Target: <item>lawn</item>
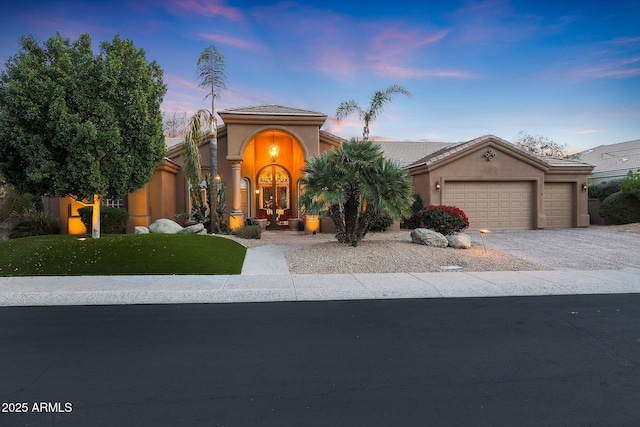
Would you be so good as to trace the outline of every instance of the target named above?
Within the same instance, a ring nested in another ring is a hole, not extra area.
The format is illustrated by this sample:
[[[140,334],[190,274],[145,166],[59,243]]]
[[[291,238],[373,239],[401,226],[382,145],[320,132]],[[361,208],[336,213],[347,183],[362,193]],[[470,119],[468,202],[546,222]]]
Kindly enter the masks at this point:
[[[99,239],[88,238],[81,240],[79,236],[61,235],[40,236],[4,241],[0,242],[0,276],[49,276],[110,275],[134,275],[138,274],[151,275],[189,274],[204,275],[240,274],[246,251],[245,247],[231,240],[219,237],[194,235],[172,235],[162,234],[140,235],[104,235]]]

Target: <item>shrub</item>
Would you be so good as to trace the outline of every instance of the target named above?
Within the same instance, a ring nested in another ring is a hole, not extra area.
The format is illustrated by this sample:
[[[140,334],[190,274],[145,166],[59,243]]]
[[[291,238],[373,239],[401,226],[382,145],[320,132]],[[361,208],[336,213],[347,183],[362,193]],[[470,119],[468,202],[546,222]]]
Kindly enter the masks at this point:
[[[620,184],[621,186],[622,179],[613,179],[615,180],[606,181],[596,184],[593,194],[601,201],[603,201],[612,194],[621,191]]]
[[[11,230],[9,234],[10,239],[20,238],[33,236],[59,234],[60,232],[59,219],[51,215],[42,212],[28,211],[22,214],[16,214],[14,217],[15,219]]]
[[[18,194],[10,187],[6,187],[4,201],[0,205],[0,222],[13,219],[12,216],[15,212],[24,212],[32,210],[34,207],[33,199],[31,195],[27,194]]]
[[[622,192],[626,194],[634,196],[640,200],[640,169],[635,173],[631,171],[628,172],[626,177],[622,181],[620,185]]]
[[[640,200],[633,195],[625,194],[621,192],[618,192],[611,195],[604,200],[601,205],[599,211],[600,216],[609,218],[610,221],[614,224],[624,224],[640,222]]]
[[[260,226],[250,226],[246,225],[237,229],[233,233],[238,237],[246,239],[260,239],[262,230]]]
[[[403,222],[402,226],[409,229],[413,229],[418,228],[421,224],[421,219],[417,215],[424,207],[423,200],[419,194],[413,194],[414,201],[411,207],[412,216],[408,218]]]
[[[386,231],[394,222],[393,218],[387,213],[377,214],[369,228],[370,231]]]
[[[104,206],[101,206],[100,211],[100,230],[101,234],[124,234],[126,231],[127,222],[129,218],[129,214],[126,210]],[[87,230],[87,233],[91,233],[92,225],[93,206],[88,206],[78,209],[78,211],[82,222],[85,226]]]
[[[424,226],[444,235],[450,235],[463,230],[469,226],[469,221],[465,213],[459,208],[451,206],[435,206],[431,205],[424,208],[417,214]]]

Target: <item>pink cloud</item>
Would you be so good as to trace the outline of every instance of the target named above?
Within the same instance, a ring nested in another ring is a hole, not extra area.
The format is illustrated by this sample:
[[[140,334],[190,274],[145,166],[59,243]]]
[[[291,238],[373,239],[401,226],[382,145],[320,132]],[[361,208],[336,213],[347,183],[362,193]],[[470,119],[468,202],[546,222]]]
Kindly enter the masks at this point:
[[[200,33],[199,36],[207,40],[221,43],[237,47],[241,49],[250,51],[255,52],[260,52],[264,50],[264,47],[259,44],[254,43],[244,40],[237,38],[219,34],[208,34]]]
[[[235,21],[239,21],[243,20],[243,15],[239,9],[226,6],[222,0],[174,0],[173,4],[181,10],[188,11],[192,11],[209,16],[221,16],[229,20]]]
[[[570,73],[570,76],[579,79],[587,79],[585,80],[604,78],[623,78],[636,76],[640,76],[640,67],[627,67],[632,64],[640,63],[640,56],[636,56],[613,61],[605,62],[598,66],[574,71]]]
[[[402,78],[420,78],[429,77],[446,78],[469,79],[478,77],[475,74],[457,70],[447,69],[426,69],[406,67],[385,63],[379,63],[374,66],[377,73],[381,75]]]
[[[446,30],[439,31],[435,34],[425,35],[416,30],[408,30],[405,28],[400,29],[390,28],[385,30],[380,34],[374,37],[372,43],[372,47],[383,57],[391,56],[402,53],[430,44],[440,41],[447,35],[448,31]]]
[[[311,68],[334,77],[353,77],[372,73],[385,73],[408,78],[438,77],[470,78],[471,74],[460,71],[443,69],[426,70],[418,64],[425,59],[425,50],[445,39],[450,31],[446,29],[432,29],[403,22],[377,21],[355,18],[325,9],[293,3],[280,3],[276,5],[252,8],[250,12],[254,19],[264,25],[277,27],[276,32],[290,40],[293,33],[297,43],[274,43],[269,45],[280,58],[286,58],[292,67],[307,70]]]

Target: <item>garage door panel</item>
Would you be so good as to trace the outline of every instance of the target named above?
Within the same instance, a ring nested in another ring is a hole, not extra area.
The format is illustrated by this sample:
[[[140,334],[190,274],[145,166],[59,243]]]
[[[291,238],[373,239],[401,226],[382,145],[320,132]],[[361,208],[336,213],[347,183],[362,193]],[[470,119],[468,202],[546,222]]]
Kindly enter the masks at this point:
[[[546,219],[546,228],[568,228],[573,226],[573,199],[572,195],[573,187],[573,183],[545,183],[544,192],[544,208]]]
[[[532,184],[528,182],[447,182],[443,191],[445,191],[444,198],[446,204],[456,206],[462,209],[469,217],[471,229],[479,229],[486,228],[494,230],[517,229],[532,229],[532,223],[531,205],[532,201]]]

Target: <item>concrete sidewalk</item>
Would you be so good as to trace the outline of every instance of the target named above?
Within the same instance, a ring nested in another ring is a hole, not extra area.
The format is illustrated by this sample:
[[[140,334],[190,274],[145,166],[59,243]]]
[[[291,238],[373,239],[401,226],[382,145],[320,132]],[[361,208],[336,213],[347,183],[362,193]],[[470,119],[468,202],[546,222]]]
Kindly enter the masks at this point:
[[[366,299],[483,297],[623,293],[640,293],[640,268],[626,268],[617,270],[570,270],[503,272],[470,272],[308,275],[302,274],[253,274],[210,276],[98,276],[62,277],[0,277],[0,306],[93,305],[134,304],[211,303],[298,301]]]

